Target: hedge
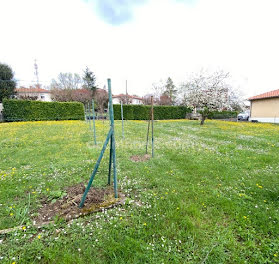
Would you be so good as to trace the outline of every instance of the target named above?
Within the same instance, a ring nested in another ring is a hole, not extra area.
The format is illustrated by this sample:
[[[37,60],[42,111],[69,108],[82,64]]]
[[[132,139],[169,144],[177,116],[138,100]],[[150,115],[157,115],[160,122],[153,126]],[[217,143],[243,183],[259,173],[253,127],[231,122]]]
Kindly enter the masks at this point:
[[[236,111],[223,111],[219,112],[217,111],[213,111],[215,112],[211,112],[208,117],[210,119],[223,119],[236,118],[238,114],[238,112]]]
[[[3,102],[3,116],[5,121],[28,121],[51,120],[84,120],[84,107],[82,103],[74,102],[43,102],[39,101],[19,100],[14,99],[10,100],[6,98]]]
[[[183,119],[187,116],[185,115],[193,111],[189,108],[184,106],[154,106],[154,119],[156,120],[173,119]],[[141,105],[123,105],[123,116],[125,120],[148,120],[150,112],[151,106]],[[121,118],[121,106],[117,104],[113,106],[114,108],[114,119],[116,120],[120,120]]]

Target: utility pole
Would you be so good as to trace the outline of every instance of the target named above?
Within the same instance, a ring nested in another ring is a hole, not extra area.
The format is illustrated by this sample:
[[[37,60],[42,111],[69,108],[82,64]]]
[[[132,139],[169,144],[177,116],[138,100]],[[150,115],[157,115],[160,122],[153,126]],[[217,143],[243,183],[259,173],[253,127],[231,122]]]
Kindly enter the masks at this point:
[[[126,104],[128,104],[128,98],[127,85],[127,79],[126,81]]]
[[[36,79],[37,84],[36,84],[38,88],[39,86],[39,82],[38,71],[38,67],[36,59],[35,58],[34,69],[35,67],[35,72],[34,72]]]

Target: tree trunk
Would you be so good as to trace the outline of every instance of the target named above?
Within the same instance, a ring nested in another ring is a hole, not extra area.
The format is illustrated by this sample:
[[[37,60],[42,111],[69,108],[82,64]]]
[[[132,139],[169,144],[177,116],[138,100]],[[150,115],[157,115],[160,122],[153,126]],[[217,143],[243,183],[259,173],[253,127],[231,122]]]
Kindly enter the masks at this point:
[[[201,121],[200,125],[203,125],[205,121],[206,117],[207,116],[202,115]]]

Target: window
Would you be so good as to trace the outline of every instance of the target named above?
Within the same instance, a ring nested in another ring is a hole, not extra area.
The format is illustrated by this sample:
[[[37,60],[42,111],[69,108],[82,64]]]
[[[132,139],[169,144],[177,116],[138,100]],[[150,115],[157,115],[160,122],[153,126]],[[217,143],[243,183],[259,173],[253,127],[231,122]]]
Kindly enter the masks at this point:
[[[40,96],[41,99],[45,99],[45,96],[43,95]]]

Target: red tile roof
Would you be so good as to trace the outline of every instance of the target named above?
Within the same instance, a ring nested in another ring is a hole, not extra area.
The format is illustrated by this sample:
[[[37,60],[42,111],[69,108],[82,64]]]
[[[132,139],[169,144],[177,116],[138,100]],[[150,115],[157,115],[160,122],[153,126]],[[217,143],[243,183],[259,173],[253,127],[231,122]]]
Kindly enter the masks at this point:
[[[143,100],[143,98],[136,96],[128,95],[124,94],[121,94],[117,95],[113,95],[112,98],[119,98],[128,96],[128,98],[134,99]]]
[[[255,96],[248,98],[248,100],[253,101],[251,100],[263,99],[268,98],[279,97],[279,89],[277,90],[276,90],[268,92]]]
[[[35,87],[33,87],[27,88],[23,87],[19,87],[21,88],[18,88],[15,90],[19,93],[49,93],[52,91],[44,89],[43,88]]]

